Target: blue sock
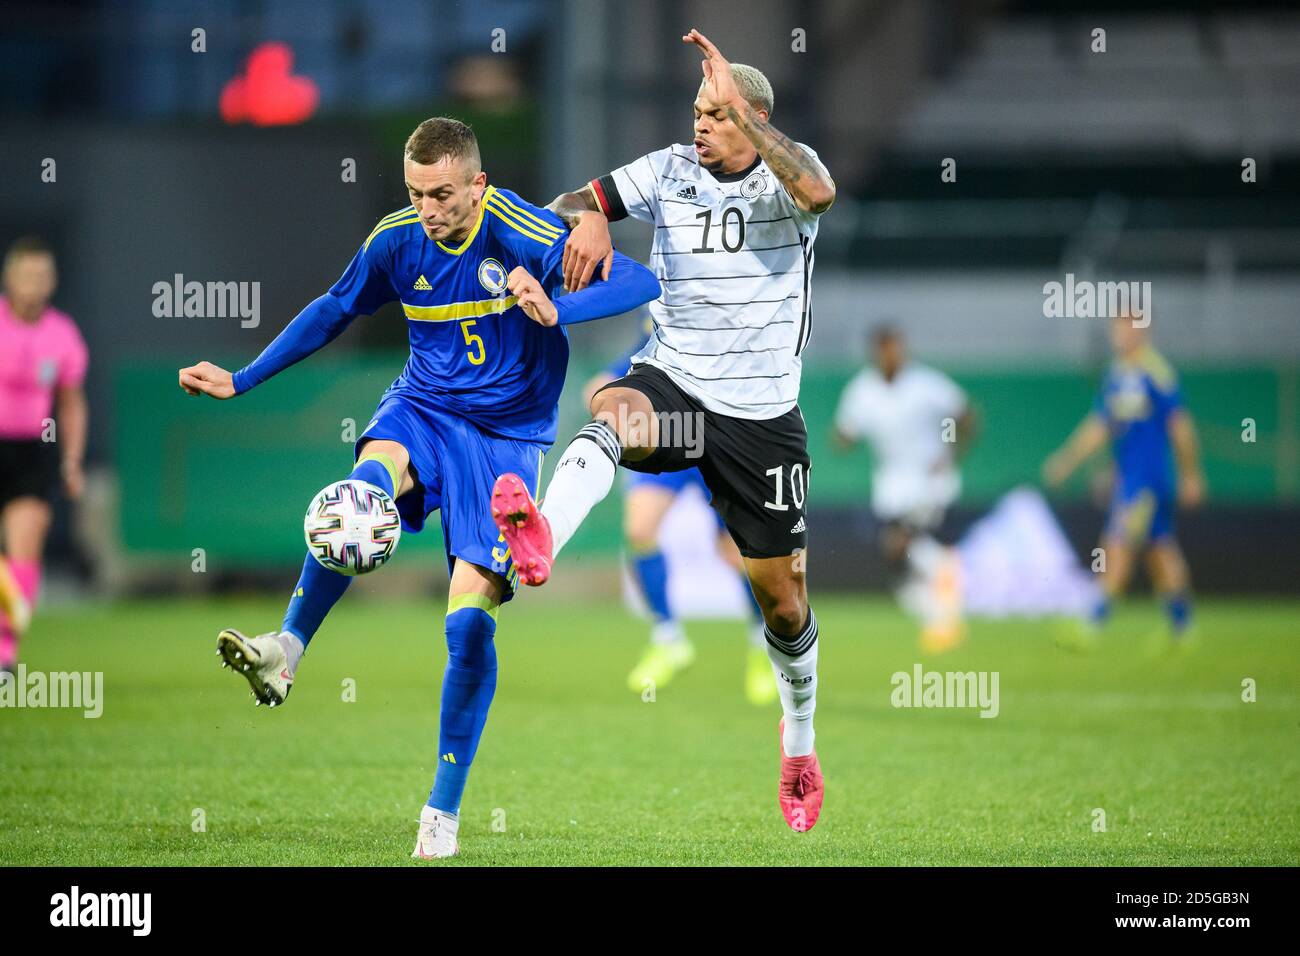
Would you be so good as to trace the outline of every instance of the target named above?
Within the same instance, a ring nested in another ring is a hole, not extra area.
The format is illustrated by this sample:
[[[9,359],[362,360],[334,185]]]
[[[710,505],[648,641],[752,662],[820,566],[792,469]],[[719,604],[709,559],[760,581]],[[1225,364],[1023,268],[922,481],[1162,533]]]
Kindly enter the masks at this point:
[[[1108,598],[1101,596],[1097,600],[1089,610],[1088,617],[1089,622],[1099,627],[1105,623],[1109,616],[1110,610],[1110,604]]]
[[[1166,596],[1165,606],[1173,632],[1176,637],[1181,636],[1186,630],[1190,624],[1192,614],[1189,594],[1183,590]]]
[[[319,628],[325,617],[347,589],[353,578],[323,567],[308,553],[284,617],[281,629],[291,632],[301,640],[305,648]],[[393,478],[387,467],[377,459],[365,459],[357,464],[349,478],[363,480],[382,488],[391,495],[394,491]]]
[[[428,805],[445,813],[458,814],[469,771],[485,724],[497,682],[497,664],[494,637],[496,622],[492,614],[476,605],[453,610],[446,618],[446,637],[449,655],[443,680],[440,713],[439,762]]]
[[[301,574],[285,613],[281,630],[291,632],[302,641],[304,648],[308,645],[326,616],[347,589],[353,578],[324,567],[309,553],[305,558]]]
[[[668,600],[666,560],[660,550],[651,553],[635,556],[632,561],[636,576],[648,605],[656,621],[666,621],[672,619]]]

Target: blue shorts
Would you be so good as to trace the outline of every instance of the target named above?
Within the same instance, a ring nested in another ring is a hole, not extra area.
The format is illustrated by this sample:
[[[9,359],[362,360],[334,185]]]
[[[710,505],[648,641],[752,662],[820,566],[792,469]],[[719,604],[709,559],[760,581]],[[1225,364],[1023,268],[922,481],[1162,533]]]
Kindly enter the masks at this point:
[[[459,558],[503,576],[509,586],[503,600],[510,600],[518,577],[507,547],[490,514],[490,495],[496,477],[509,471],[519,475],[537,496],[546,444],[487,435],[468,420],[453,413],[424,407],[394,393],[383,400],[355,446],[357,455],[366,440],[384,439],[398,442],[408,451],[417,480],[416,487],[396,499],[404,531],[418,534],[430,513],[440,511],[449,572]]]
[[[1119,488],[1113,498],[1106,525],[1106,536],[1118,537],[1132,546],[1139,546],[1149,543],[1156,543],[1172,537],[1174,533],[1174,501],[1171,493],[1151,487],[1140,487],[1129,489]]]
[[[645,487],[662,489],[674,495],[680,494],[692,486],[697,487],[703,495],[706,502],[711,502],[712,495],[698,468],[689,468],[678,472],[647,473],[626,471],[626,489],[630,491],[637,488]],[[720,528],[726,527],[715,509],[713,513]]]

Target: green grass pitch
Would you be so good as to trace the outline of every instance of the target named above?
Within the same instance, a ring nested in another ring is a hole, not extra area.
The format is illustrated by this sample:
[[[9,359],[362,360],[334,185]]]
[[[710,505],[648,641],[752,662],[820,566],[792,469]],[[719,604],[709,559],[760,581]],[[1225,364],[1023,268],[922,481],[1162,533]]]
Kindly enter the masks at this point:
[[[937,658],[920,658],[908,621],[885,600],[816,599],[821,626],[818,748],[828,783],[822,821],[807,835],[787,830],[775,801],[778,710],[753,708],[742,700],[743,633],[739,621],[692,624],[700,654],[696,665],[647,704],[623,685],[647,629],[613,603],[560,608],[521,601],[503,610],[498,630],[500,684],[462,809],[462,857],[445,865],[724,864],[1293,865],[1300,861],[1300,604],[1202,601],[1195,649],[1178,656],[1151,656],[1148,639],[1161,622],[1155,605],[1137,601],[1120,609],[1096,653],[1080,656],[1053,647],[1044,623],[976,621],[966,646]],[[280,620],[280,601],[168,601],[47,610],[38,619],[24,648],[31,669],[104,671],[104,713],[98,720],[67,710],[0,709],[0,862],[7,864],[406,865],[435,766],[438,686],[443,662],[441,606],[433,601],[343,602],[313,643],[287,706],[275,712],[253,707],[242,680],[218,668],[214,634],[227,624],[253,632]],[[1000,714],[984,720],[973,710],[895,709],[889,676],[919,661],[929,669],[999,672]],[[1255,680],[1257,701],[1241,700],[1245,678]],[[356,702],[342,700],[347,678],[355,680]],[[1097,809],[1105,811],[1106,832],[1094,831]],[[206,828],[195,833],[195,810],[202,810]]]

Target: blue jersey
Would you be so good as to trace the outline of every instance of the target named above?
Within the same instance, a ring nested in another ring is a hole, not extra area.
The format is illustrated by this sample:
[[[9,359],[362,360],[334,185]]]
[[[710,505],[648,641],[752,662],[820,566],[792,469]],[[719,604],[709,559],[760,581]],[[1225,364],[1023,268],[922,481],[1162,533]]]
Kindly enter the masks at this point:
[[[1110,431],[1119,484],[1118,491],[1125,497],[1143,489],[1150,489],[1163,496],[1173,493],[1173,480],[1168,421],[1173,412],[1183,406],[1175,372],[1154,349],[1146,348],[1131,361],[1118,360],[1112,364],[1096,401],[1096,410],[1104,419]]]
[[[330,290],[348,314],[370,314],[389,301],[401,301],[409,327],[410,357],[402,373],[385,394],[403,393],[409,401],[462,415],[486,433],[519,440],[554,442],[558,399],[563,387],[569,352],[567,334],[561,326],[544,327],[527,317],[506,288],[507,276],[517,266],[524,266],[554,300],[563,283],[561,264],[567,228],[554,213],[529,204],[510,191],[487,186],[478,216],[467,237],[456,247],[428,239],[413,206],[399,210],[380,220],[342,277]]]

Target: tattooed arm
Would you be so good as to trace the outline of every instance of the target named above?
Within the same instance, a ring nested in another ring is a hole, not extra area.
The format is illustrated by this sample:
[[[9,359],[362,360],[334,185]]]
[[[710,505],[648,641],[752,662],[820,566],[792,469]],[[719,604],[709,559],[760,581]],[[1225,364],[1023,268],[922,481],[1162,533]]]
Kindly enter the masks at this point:
[[[716,46],[697,30],[693,29],[682,40],[694,44],[706,55],[702,65],[704,76],[702,95],[707,102],[734,123],[747,137],[802,210],[818,214],[828,210],[835,198],[835,184],[823,166],[806,151],[770,124],[765,111],[757,110],[741,96],[732,75],[730,63],[721,55]]]
[[[571,231],[566,238],[562,263],[565,288],[571,292],[579,291],[587,287],[597,268],[601,268],[601,277],[608,281],[613,260],[613,248],[606,218],[590,184],[577,191],[561,193],[546,208],[552,211],[568,225]]]
[[[601,208],[589,183],[580,190],[559,194],[546,208],[552,211],[572,229],[577,228],[584,212],[601,213]]]

